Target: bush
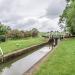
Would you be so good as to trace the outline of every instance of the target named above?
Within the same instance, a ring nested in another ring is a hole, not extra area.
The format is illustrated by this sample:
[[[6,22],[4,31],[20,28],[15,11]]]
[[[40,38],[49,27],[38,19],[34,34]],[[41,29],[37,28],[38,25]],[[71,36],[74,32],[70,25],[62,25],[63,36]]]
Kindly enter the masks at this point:
[[[33,30],[27,31],[22,31],[15,29],[17,30],[12,30],[6,33],[6,37],[12,39],[20,39],[30,37],[37,37],[38,35],[38,30],[35,28],[31,29]]]
[[[31,31],[22,31],[16,30],[12,30],[10,31],[6,34],[7,38],[14,39],[20,39],[24,38],[31,37]]]
[[[8,26],[6,26],[0,23],[0,35],[4,35],[9,31],[12,29]]]
[[[6,39],[5,35],[0,35],[0,42],[5,42],[6,40]]]

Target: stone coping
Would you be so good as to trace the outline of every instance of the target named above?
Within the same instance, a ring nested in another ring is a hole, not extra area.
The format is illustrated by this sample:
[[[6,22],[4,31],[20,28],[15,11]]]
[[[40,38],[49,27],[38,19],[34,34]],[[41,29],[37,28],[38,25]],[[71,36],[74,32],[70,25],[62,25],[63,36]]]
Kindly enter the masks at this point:
[[[35,45],[25,48],[15,51],[11,53],[5,54],[3,60],[3,62],[7,62],[16,58],[24,54],[30,53],[32,51],[36,50],[41,47],[47,44],[47,42],[37,45]],[[0,63],[2,63],[2,60],[0,56]]]

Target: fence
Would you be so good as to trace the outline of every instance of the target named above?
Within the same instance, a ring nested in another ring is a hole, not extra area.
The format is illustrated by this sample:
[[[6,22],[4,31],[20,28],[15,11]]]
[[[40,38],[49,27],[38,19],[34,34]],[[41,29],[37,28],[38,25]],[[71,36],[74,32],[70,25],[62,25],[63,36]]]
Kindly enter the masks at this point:
[[[3,63],[4,57],[3,51],[0,46],[0,58],[2,61]]]

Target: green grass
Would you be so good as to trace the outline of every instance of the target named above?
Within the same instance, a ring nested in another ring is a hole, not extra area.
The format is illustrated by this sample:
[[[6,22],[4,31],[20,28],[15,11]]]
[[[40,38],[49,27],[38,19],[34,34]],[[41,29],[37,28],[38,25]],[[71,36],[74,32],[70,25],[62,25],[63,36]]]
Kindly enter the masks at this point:
[[[0,47],[1,47],[4,53],[5,54],[10,53],[19,49],[26,48],[31,46],[40,44],[44,42],[45,42],[44,38],[40,37],[35,37],[37,38],[31,38],[18,40],[9,40],[3,43],[0,43]]]
[[[68,39],[66,40],[65,40],[61,42],[60,43],[56,49],[55,48],[54,52],[51,53],[46,61],[41,65],[39,70],[38,71],[35,75],[75,75],[75,39]]]

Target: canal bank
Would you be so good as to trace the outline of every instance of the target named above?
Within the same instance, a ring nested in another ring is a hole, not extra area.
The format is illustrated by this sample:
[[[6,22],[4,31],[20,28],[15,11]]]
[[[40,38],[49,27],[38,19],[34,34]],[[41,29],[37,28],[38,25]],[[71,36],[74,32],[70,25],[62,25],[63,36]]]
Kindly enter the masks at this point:
[[[12,60],[24,54],[27,54],[31,52],[35,51],[40,48],[46,45],[48,43],[46,42],[44,43],[43,43],[39,45],[35,45],[27,48],[21,49],[17,51],[15,51],[11,53],[4,55],[4,59],[3,57],[4,62],[7,62]],[[0,63],[4,63],[2,61],[2,58],[0,58]]]
[[[36,71],[39,71],[40,68],[42,64],[43,64],[47,61],[49,57],[54,51],[58,46],[57,44],[57,46],[52,49],[54,50],[52,50],[39,61],[26,72],[22,75],[34,75],[38,72]]]
[[[0,71],[0,75],[23,75],[24,73],[25,72],[26,72],[32,67],[45,56],[52,50],[48,48],[50,47],[46,46],[38,49],[36,50],[38,51],[36,51],[31,54],[20,59],[16,61],[11,64],[10,63],[7,67],[6,64]]]

